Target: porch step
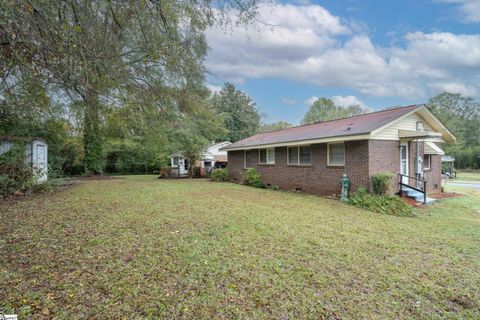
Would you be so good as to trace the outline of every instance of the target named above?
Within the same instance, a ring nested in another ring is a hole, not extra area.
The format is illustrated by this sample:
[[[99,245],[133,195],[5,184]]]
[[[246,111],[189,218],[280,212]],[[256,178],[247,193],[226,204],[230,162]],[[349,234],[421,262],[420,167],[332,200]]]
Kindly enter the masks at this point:
[[[407,197],[414,199],[419,202],[423,202],[424,198],[424,193],[404,186],[402,190],[407,193]],[[436,201],[436,199],[430,198],[427,195],[426,204],[430,204]]]

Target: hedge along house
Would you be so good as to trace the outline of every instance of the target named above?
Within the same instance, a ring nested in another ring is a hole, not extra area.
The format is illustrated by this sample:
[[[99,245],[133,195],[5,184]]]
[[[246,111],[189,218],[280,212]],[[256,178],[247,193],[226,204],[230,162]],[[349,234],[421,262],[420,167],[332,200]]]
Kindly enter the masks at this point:
[[[287,190],[302,190],[308,193],[323,195],[340,194],[340,181],[344,172],[351,179],[352,191],[356,191],[361,186],[371,190],[371,176],[377,173],[389,173],[393,175],[391,193],[398,193],[400,183],[429,192],[440,191],[441,179],[441,157],[444,153],[438,144],[455,141],[455,137],[437,117],[424,105],[413,105],[405,107],[394,108],[367,114],[258,134],[232,144],[223,149],[228,151],[229,163],[228,167],[230,179],[237,182],[243,181],[246,169],[251,168],[257,169],[265,183],[278,186]]]
[[[48,147],[47,143],[44,139],[40,138],[12,137],[6,136],[2,136],[0,139],[0,155],[7,153],[15,144],[24,144],[25,148],[25,155],[24,159],[25,163],[32,171],[38,182],[41,183],[47,181],[48,175]]]

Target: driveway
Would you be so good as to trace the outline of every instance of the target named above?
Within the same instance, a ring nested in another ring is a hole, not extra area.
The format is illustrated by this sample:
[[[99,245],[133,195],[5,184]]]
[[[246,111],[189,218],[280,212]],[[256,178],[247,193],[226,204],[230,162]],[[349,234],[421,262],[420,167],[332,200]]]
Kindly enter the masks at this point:
[[[447,184],[448,187],[448,185],[453,186],[459,186],[463,187],[476,188],[480,189],[480,182],[466,182],[460,181],[450,182],[450,180]]]

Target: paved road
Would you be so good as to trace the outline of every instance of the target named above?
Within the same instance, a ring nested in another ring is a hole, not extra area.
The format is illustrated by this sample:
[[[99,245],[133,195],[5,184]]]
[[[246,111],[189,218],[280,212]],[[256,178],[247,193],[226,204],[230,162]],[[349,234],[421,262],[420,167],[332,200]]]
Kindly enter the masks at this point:
[[[449,181],[447,184],[448,187],[448,185],[455,186],[467,187],[474,188],[479,188],[480,190],[480,182],[474,182],[470,183],[458,181],[453,182]]]

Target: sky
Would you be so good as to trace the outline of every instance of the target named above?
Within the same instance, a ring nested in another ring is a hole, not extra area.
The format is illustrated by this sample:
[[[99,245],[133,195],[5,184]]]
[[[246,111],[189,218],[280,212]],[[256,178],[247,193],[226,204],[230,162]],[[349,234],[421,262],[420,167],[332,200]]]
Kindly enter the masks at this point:
[[[453,92],[478,98],[480,94],[480,0],[342,0],[315,1],[299,0],[294,2],[267,2],[259,5],[257,19],[262,22],[248,27],[243,26],[227,30],[217,26],[206,31],[209,50],[206,60],[208,86],[212,91],[219,90],[225,82],[231,82],[240,90],[244,91],[255,101],[260,112],[265,115],[266,122],[287,121],[293,124],[299,124],[312,101],[319,97],[330,97],[337,105],[359,104],[370,110],[378,110],[386,107],[428,102],[428,98],[445,91]]]

